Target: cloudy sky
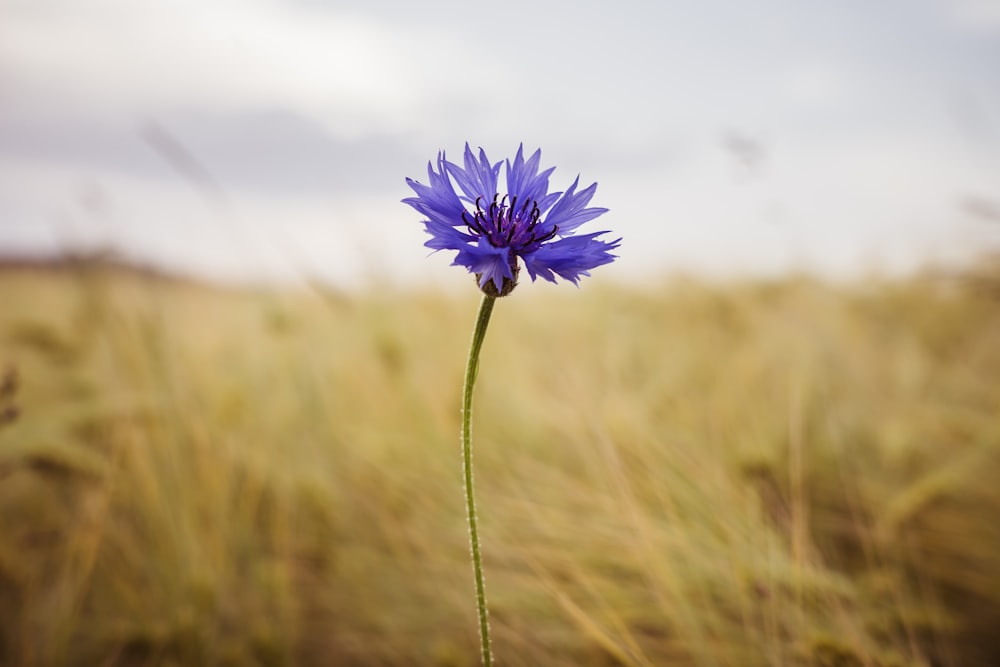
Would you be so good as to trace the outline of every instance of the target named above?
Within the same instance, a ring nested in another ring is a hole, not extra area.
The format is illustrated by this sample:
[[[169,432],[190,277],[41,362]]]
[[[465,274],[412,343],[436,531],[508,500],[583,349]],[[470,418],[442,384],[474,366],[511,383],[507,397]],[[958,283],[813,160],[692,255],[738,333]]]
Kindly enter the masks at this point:
[[[494,161],[510,155],[521,142],[557,167],[552,184],[562,190],[577,175],[600,184],[594,204],[612,209],[598,223],[624,236],[619,263],[597,270],[608,279],[641,279],[655,272],[772,273],[805,268],[826,273],[905,269],[930,260],[954,260],[986,246],[1000,248],[1000,3],[989,0],[871,0],[734,2],[514,0],[505,2],[366,0],[0,0],[0,254],[110,248],[163,266],[226,279],[311,277],[347,284],[369,276],[416,282],[455,281],[446,253],[428,259],[418,215],[398,201],[409,194],[404,177],[424,178],[427,161],[443,148],[457,159],[465,142],[484,147]]]

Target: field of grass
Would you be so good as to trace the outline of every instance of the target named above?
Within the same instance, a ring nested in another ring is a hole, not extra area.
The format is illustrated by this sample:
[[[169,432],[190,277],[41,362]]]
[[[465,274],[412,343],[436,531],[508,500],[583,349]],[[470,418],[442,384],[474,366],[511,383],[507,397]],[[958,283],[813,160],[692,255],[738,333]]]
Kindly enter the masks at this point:
[[[475,467],[495,655],[506,666],[1000,665],[1000,271],[995,263],[968,275],[836,287],[807,279],[716,286],[680,281],[630,288],[592,283],[578,291],[525,285],[498,304],[482,358],[474,426]],[[85,263],[60,269],[10,268],[0,271],[0,665],[473,665],[479,656],[463,504],[458,438],[461,379],[478,300],[474,285],[462,296],[374,289],[364,293],[227,290]]]

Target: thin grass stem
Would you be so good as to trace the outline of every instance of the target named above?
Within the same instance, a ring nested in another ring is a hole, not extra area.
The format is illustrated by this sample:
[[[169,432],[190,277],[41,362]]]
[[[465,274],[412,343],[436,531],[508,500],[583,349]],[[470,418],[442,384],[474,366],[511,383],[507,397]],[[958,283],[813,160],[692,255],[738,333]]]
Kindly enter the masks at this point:
[[[476,589],[476,596],[483,667],[492,667],[492,657],[489,621],[478,529],[478,520],[474,492],[471,443],[472,398],[478,371],[480,353],[496,298],[489,295],[484,295],[479,311],[470,349],[463,390],[462,429],[462,454],[467,516]]]

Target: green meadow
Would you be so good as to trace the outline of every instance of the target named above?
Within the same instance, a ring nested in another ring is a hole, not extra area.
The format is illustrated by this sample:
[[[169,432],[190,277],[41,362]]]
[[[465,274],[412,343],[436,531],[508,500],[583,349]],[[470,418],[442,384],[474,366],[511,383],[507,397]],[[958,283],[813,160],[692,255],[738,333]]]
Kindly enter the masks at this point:
[[[988,666],[1000,662],[1000,265],[994,260],[963,272],[833,284],[805,277],[715,284],[674,278],[636,287],[587,281],[580,290],[524,284],[497,305],[481,360],[473,428],[476,484],[496,659],[502,666]],[[444,293],[373,286],[361,292],[221,288],[100,263],[73,263],[57,268],[13,266],[0,270],[0,664],[18,666],[475,665],[479,649],[459,457],[460,385],[478,302],[476,287]]]

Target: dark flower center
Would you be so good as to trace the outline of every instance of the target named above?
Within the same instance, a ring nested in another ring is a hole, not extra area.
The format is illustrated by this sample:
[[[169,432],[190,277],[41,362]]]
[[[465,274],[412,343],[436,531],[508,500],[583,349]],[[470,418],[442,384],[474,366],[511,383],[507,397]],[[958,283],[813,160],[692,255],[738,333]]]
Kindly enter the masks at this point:
[[[541,213],[536,202],[528,197],[519,202],[518,196],[511,197],[509,203],[507,194],[501,198],[497,192],[487,208],[481,207],[485,197],[480,196],[475,200],[476,209],[473,214],[463,210],[461,217],[469,231],[476,236],[485,237],[493,247],[514,247],[521,250],[533,245],[539,245],[553,238],[557,232],[557,227],[543,234],[539,228]]]

